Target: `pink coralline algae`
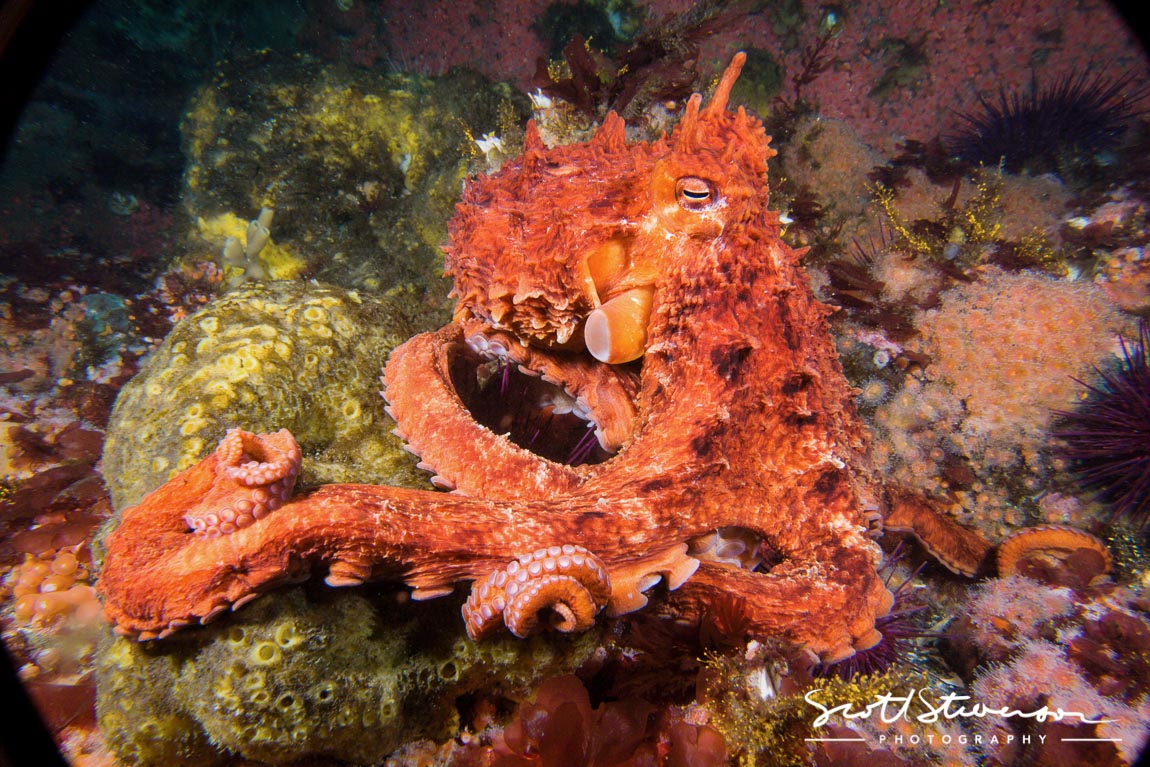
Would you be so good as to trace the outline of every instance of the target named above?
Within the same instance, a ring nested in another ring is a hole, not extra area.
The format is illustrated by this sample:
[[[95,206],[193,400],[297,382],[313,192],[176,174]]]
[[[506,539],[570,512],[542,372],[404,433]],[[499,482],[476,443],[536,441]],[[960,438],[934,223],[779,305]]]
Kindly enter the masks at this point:
[[[388,41],[390,56],[394,63],[404,69],[431,75],[441,75],[454,66],[471,66],[496,79],[513,79],[525,90],[529,85],[537,57],[545,53],[543,42],[526,23],[508,24],[507,19],[531,19],[539,16],[548,5],[547,0],[501,0],[495,3],[484,3],[477,0],[421,2],[413,3],[406,0],[387,0],[383,4],[388,22]]]
[[[907,137],[926,141],[946,130],[939,117],[976,111],[980,94],[996,94],[1005,83],[1024,87],[1030,82],[1034,61],[1042,61],[1041,77],[1053,81],[1105,61],[1116,75],[1126,71],[1146,72],[1148,64],[1136,41],[1107,3],[1097,0],[1071,4],[1026,0],[1011,5],[1006,19],[1002,8],[973,1],[892,5],[882,0],[865,0],[833,9],[842,18],[824,49],[826,67],[802,94],[825,117],[849,122],[869,145],[888,152]],[[399,66],[434,75],[457,65],[470,65],[497,79],[509,79],[527,90],[538,57],[547,52],[541,39],[525,24],[507,24],[506,19],[537,19],[549,4],[543,0],[499,0],[494,3],[390,0],[385,4],[389,21],[389,55]],[[831,9],[809,0],[792,16],[771,8],[749,15],[732,30],[718,33],[703,44],[701,59],[724,59],[738,46],[755,46],[780,57],[784,72],[802,72],[804,55],[817,38],[820,21]],[[696,4],[685,0],[661,0],[644,4],[653,23],[673,13],[686,13]]]

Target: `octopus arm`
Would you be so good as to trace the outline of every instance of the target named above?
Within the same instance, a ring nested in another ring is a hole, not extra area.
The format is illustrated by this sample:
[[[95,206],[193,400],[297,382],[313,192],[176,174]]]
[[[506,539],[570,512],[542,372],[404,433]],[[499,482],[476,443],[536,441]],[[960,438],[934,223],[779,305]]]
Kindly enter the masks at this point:
[[[976,532],[960,525],[935,503],[923,495],[910,491],[892,491],[890,507],[883,522],[884,530],[907,533],[914,536],[933,557],[954,573],[973,577],[982,569],[993,547],[989,542]]]
[[[417,335],[393,351],[383,374],[384,394],[389,403],[388,411],[397,422],[396,432],[435,474],[435,483],[465,495],[505,500],[543,496],[570,491],[580,483],[579,475],[569,467],[549,461],[513,444],[504,436],[495,433],[474,419],[456,393],[450,374],[450,355],[464,342],[462,330],[456,325],[448,325],[436,332]]]
[[[812,557],[783,563],[765,574],[713,562],[702,562],[694,576],[668,597],[667,609],[682,619],[700,620],[710,605],[734,598],[746,607],[747,631],[752,637],[783,637],[802,646],[826,662],[840,660],[877,643],[882,637],[875,627],[875,619],[889,612],[893,602],[893,596],[875,573],[870,554],[862,550],[832,548],[817,553]]]
[[[402,580],[416,589],[416,599],[446,594],[459,581],[480,579],[535,548],[577,541],[602,554],[606,569],[618,573],[619,586],[647,588],[661,575],[674,587],[693,572],[693,562],[682,554],[686,546],[669,548],[661,534],[655,509],[646,507],[645,534],[622,546],[608,516],[596,511],[594,498],[513,502],[382,486],[332,484],[295,497],[256,523],[216,537],[194,533],[187,520],[189,509],[197,508],[205,497],[218,497],[223,478],[217,469],[218,457],[215,453],[123,512],[120,525],[106,537],[106,555],[99,589],[105,599],[105,614],[121,633],[147,639],[162,637],[186,626],[208,622],[274,588],[326,570],[329,586],[350,586],[377,579]],[[653,553],[666,550],[662,557],[635,556],[636,550]],[[643,560],[637,567],[624,567],[633,560]]]

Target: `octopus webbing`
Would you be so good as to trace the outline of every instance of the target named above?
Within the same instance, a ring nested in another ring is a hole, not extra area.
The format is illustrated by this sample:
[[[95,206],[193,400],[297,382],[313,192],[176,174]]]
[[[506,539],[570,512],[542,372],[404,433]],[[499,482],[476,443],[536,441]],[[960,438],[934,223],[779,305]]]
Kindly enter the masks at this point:
[[[523,154],[495,174],[470,181],[451,225],[445,260],[458,303],[452,324],[414,337],[393,352],[384,370],[384,393],[401,435],[449,493],[355,484],[327,485],[289,496],[300,456],[289,436],[230,433],[219,450],[127,509],[107,541],[100,587],[107,617],[124,634],[150,640],[217,617],[278,586],[320,571],[334,587],[387,578],[409,585],[416,600],[442,596],[471,581],[464,612],[467,631],[477,638],[494,631],[582,630],[603,610],[617,616],[659,599],[661,611],[695,620],[719,597],[743,600],[753,636],[782,636],[831,661],[878,642],[875,619],[889,611],[893,598],[875,571],[883,555],[873,539],[883,495],[866,459],[867,441],[828,331],[828,309],[816,300],[798,263],[801,253],[782,243],[779,216],[768,209],[767,160],[774,155],[760,120],[727,102],[746,56],[738,53],[707,102],[695,93],[673,133],[652,142],[626,142],[624,121],[612,112],[588,142],[548,149],[529,122]],[[538,380],[528,390],[542,409],[588,420],[581,453],[589,440],[603,461],[572,466],[522,446],[472,414],[473,392],[511,370]],[[228,520],[260,488],[281,504]]]

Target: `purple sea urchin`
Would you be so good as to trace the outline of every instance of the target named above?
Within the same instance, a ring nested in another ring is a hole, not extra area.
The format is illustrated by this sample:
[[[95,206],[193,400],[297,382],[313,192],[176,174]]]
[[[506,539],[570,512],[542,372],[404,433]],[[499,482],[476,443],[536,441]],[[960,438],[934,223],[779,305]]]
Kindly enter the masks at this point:
[[[939,637],[938,633],[922,627],[916,617],[930,605],[917,603],[912,582],[926,566],[924,562],[906,576],[897,587],[890,587],[898,565],[903,557],[902,542],[888,555],[880,569],[886,586],[891,590],[895,600],[894,605],[889,613],[876,619],[875,626],[882,634],[882,639],[874,646],[857,652],[843,660],[828,664],[820,664],[813,669],[814,676],[829,677],[835,676],[847,681],[859,675],[874,675],[884,673],[894,665],[906,661],[914,649],[914,640]]]
[[[1137,105],[1148,93],[1146,86],[1136,86],[1132,74],[1115,78],[1085,70],[1075,75],[1069,75],[1042,89],[1033,78],[1028,90],[1020,92],[998,91],[997,98],[980,96],[981,112],[960,115],[967,125],[945,142],[953,155],[969,162],[995,166],[1001,162],[1007,172],[1018,173],[1025,170],[1034,173],[1058,171],[1071,154],[1093,155],[1116,146],[1130,119],[1143,112]]]
[[[1057,413],[1064,421],[1055,434],[1065,441],[1064,454],[1072,460],[1081,482],[1086,488],[1096,491],[1098,498],[1108,503],[1116,515],[1126,516],[1142,527],[1150,520],[1150,358],[1150,323],[1144,320],[1139,323],[1138,340],[1130,344],[1122,340],[1123,364],[1114,372],[1097,371],[1103,382],[1098,387],[1085,384],[1090,396],[1080,408],[1074,411]]]

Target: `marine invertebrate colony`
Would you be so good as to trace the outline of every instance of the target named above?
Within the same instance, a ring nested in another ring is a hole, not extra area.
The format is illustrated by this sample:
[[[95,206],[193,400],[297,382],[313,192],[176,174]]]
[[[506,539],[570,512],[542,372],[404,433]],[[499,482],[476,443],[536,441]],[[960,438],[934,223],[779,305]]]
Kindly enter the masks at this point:
[[[426,486],[391,431],[392,425],[378,396],[378,383],[370,372],[393,348],[415,332],[437,327],[444,316],[421,306],[412,290],[396,289],[380,297],[297,281],[246,284],[220,297],[178,324],[119,394],[109,424],[102,457],[105,480],[116,509],[138,503],[145,493],[201,459],[232,425],[253,432],[289,428],[308,458],[299,481],[308,485],[348,481]]]
[[[662,578],[671,590],[669,610],[695,620],[718,596],[736,593],[748,603],[752,634],[787,637],[832,661],[879,641],[874,620],[890,608],[892,597],[875,571],[882,554],[867,532],[882,510],[876,480],[865,459],[865,437],[827,329],[828,309],[816,301],[797,265],[799,254],[781,243],[778,215],[767,210],[766,159],[773,154],[760,121],[726,103],[745,58],[740,53],[728,68],[707,106],[694,94],[675,132],[652,143],[625,144],[623,119],[609,114],[594,139],[584,144],[547,150],[529,123],[523,157],[469,186],[453,220],[446,260],[459,300],[454,323],[415,337],[393,352],[384,373],[385,394],[401,434],[454,495],[367,485],[328,485],[292,498],[284,471],[266,472],[275,486],[259,487],[260,468],[296,454],[284,437],[238,436],[244,454],[237,461],[227,445],[123,512],[119,527],[108,535],[101,585],[108,617],[122,633],[147,640],[214,619],[276,586],[326,568],[328,584],[339,586],[383,578],[406,582],[416,600],[445,595],[460,581],[477,581],[465,612],[470,633],[480,637],[505,626],[518,635],[547,622],[568,630],[588,625],[605,601],[614,615],[643,607],[650,588]],[[476,422],[456,393],[456,380],[492,363],[509,363],[557,384],[592,421],[600,442],[618,453],[602,463],[574,468],[540,458]],[[765,573],[687,556],[688,541],[729,526],[766,541],[780,559]],[[283,506],[250,524],[218,536],[190,534],[189,522],[216,512],[234,492],[279,496]],[[643,356],[641,377],[615,363]]]
[[[1080,555],[1094,549],[1085,541],[1087,548],[1070,559],[1029,568],[1030,573],[987,580],[972,592],[966,614],[947,631],[954,655],[958,650],[971,658],[962,672],[973,697],[989,707],[1006,706],[1023,710],[1042,704],[1053,710],[1088,712],[1088,722],[1072,719],[1021,724],[1004,718],[988,718],[972,723],[983,739],[988,764],[1137,764],[1150,732],[1146,694],[1150,684],[1150,624],[1142,607],[1145,591],[1139,583],[1128,586],[1089,577],[1100,572]],[[1030,733],[1034,748],[1013,749],[1009,734]],[[1032,528],[1045,538],[1043,528]]]
[[[571,672],[598,647],[598,631],[578,636],[560,652],[542,636],[522,641],[509,636],[476,643],[460,638],[451,623],[451,605],[397,605],[385,589],[373,595],[347,590],[310,589],[306,585],[286,590],[245,610],[220,631],[193,632],[178,642],[145,645],[123,637],[104,643],[97,666],[98,690],[97,711],[101,728],[121,763],[144,766],[210,767],[234,762],[228,755],[265,764],[298,764],[310,757],[313,763],[375,765],[412,738],[438,738],[455,729],[456,697],[492,688],[518,699],[547,677]],[[378,610],[380,595],[391,610]]]
[[[1122,325],[1120,317],[1096,286],[1060,280],[1029,272],[1017,273],[986,269],[979,281],[960,285],[941,294],[938,307],[920,313],[916,323],[922,334],[922,351],[933,358],[932,369],[964,404],[964,413],[956,435],[946,437],[974,461],[986,466],[1041,466],[1040,451],[1047,443],[1046,430],[1053,421],[1052,411],[1073,400],[1077,388],[1072,378],[1087,373]],[[1072,335],[1059,331],[1069,326],[1077,329]]]
[[[1082,483],[1110,505],[1116,515],[1125,515],[1143,526],[1150,518],[1150,357],[1150,324],[1142,320],[1139,326],[1139,336],[1136,342],[1122,341],[1123,363],[1115,372],[1097,371],[1103,382],[1100,386],[1085,385],[1091,396],[1078,410],[1059,412],[1063,422],[1057,433],[1066,443],[1065,454],[1075,462]]]

